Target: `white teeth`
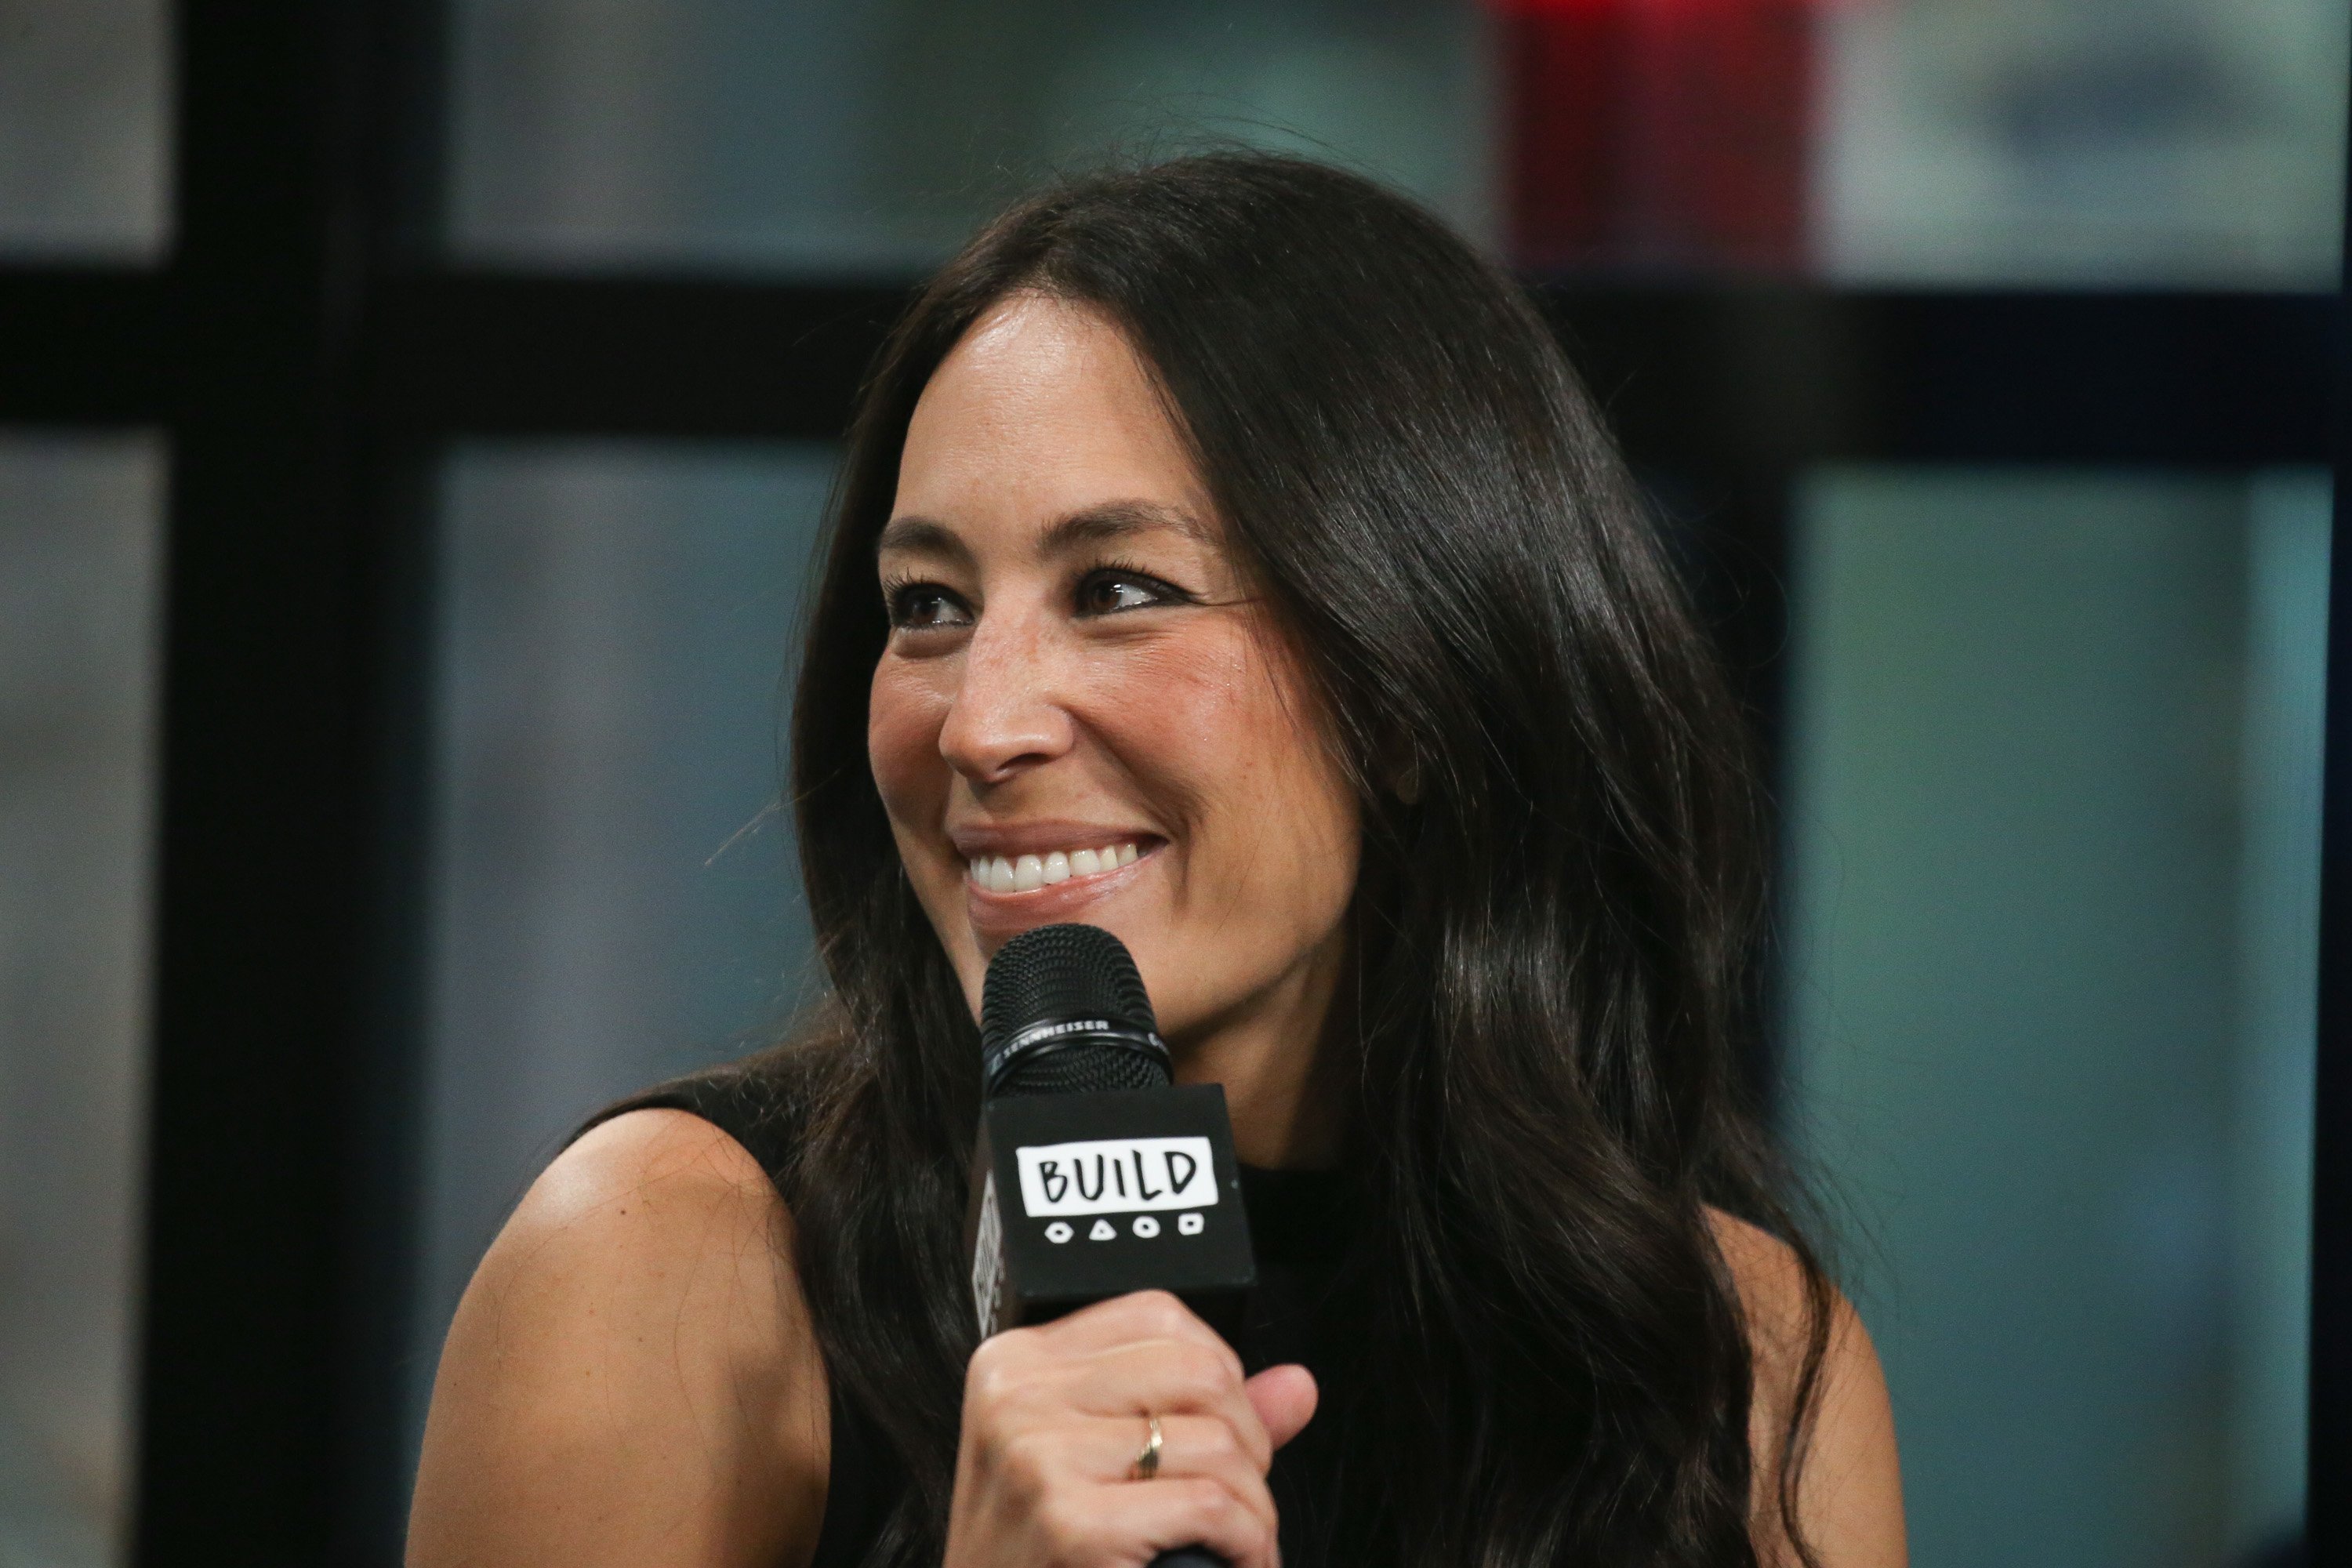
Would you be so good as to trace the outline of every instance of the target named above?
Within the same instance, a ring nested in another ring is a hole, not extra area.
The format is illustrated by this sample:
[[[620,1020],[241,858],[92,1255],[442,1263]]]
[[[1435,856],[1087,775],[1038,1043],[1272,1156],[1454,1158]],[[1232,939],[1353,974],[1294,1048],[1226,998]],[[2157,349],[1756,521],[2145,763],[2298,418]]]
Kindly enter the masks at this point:
[[[979,857],[969,861],[969,874],[974,885],[992,892],[1029,891],[1077,877],[1091,876],[1133,864],[1139,857],[1136,844],[1129,843],[1101,847],[1019,856],[1016,859],[1001,857]]]

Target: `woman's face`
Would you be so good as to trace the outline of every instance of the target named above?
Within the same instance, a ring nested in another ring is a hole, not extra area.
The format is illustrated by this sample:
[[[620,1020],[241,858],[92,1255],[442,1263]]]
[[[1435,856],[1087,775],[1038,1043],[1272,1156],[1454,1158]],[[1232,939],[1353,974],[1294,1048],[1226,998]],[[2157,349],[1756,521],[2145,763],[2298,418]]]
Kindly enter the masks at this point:
[[[1097,312],[1034,294],[1017,294],[986,313],[946,359],[923,391],[907,435],[892,519],[880,536],[877,570],[893,628],[870,690],[868,755],[906,868],[976,1012],[986,962],[1011,935],[1041,924],[1076,921],[1108,929],[1134,952],[1166,1037],[1179,1047],[1255,1017],[1313,1028],[1330,994],[1344,948],[1340,924],[1358,873],[1358,809],[1305,680],[1231,553],[1192,461],[1123,334]]]

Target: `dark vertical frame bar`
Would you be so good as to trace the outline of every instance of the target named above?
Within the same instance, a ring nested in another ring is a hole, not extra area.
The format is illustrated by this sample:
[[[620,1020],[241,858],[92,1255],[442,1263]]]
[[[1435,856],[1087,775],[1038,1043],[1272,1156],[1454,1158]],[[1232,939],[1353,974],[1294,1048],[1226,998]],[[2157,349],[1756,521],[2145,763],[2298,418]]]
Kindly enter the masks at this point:
[[[176,245],[166,287],[166,396],[173,420],[141,1417],[132,1552],[142,1564],[226,1558],[257,1565],[393,1560],[397,1551],[396,1342],[410,1201],[406,959],[416,882],[411,782],[424,563],[403,455],[384,442],[369,402],[382,282],[400,252],[405,14],[430,8],[364,0],[184,0],[174,16],[179,81]]]
[[[2352,1563],[2352,309],[2339,309],[2332,332],[2336,373],[2334,406],[2334,510],[2331,547],[2318,975],[2309,1403],[2305,1535],[2309,1563],[2326,1565]],[[2352,147],[2347,147],[2345,300],[2352,305]]]

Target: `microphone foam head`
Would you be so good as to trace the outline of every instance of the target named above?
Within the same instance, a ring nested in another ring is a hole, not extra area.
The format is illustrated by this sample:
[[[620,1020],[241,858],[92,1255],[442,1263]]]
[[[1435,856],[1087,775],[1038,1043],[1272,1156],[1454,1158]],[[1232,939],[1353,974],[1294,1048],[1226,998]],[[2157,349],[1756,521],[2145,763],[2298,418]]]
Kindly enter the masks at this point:
[[[986,1095],[1031,1094],[1164,1087],[1173,1079],[1166,1047],[1157,1037],[1154,1013],[1131,957],[1119,939],[1098,928],[1078,923],[1038,927],[1010,939],[991,962],[983,984],[982,1026]]]

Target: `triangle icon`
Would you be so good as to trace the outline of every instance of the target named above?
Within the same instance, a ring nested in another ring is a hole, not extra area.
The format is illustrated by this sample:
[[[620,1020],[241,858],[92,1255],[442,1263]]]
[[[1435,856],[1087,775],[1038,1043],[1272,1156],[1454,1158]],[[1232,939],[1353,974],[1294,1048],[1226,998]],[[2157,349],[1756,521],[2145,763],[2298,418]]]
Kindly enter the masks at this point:
[[[1088,1234],[1089,1239],[1097,1241],[1113,1239],[1116,1234],[1115,1229],[1107,1219],[1097,1218]]]

